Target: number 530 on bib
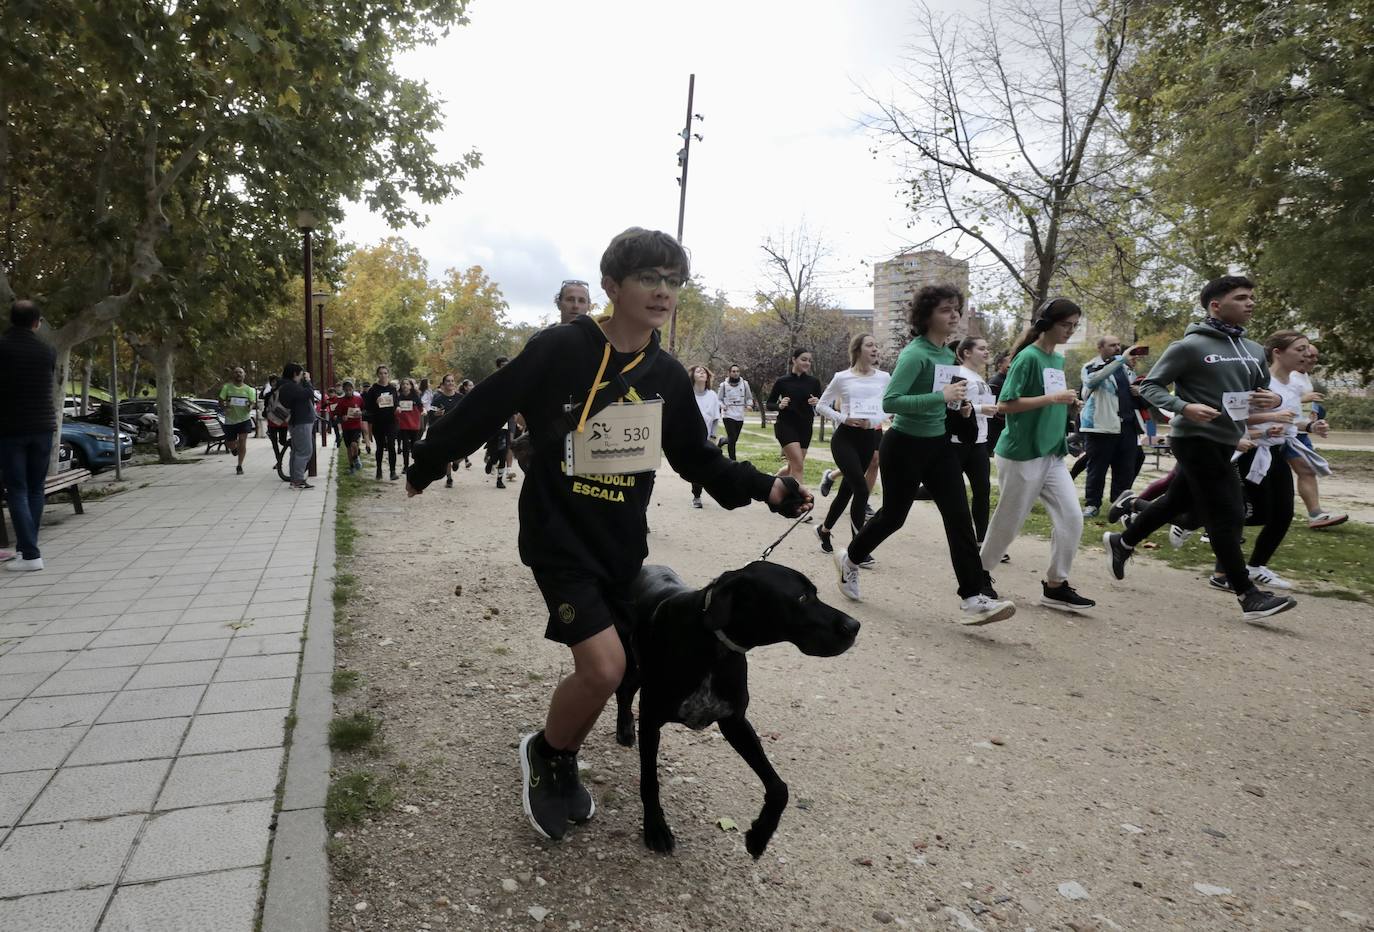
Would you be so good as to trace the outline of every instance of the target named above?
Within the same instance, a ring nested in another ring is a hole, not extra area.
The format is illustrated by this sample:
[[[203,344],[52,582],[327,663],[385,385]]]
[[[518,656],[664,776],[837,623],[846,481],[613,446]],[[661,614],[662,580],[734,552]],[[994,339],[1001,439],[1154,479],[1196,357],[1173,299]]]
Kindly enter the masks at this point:
[[[609,405],[588,420],[581,432],[573,431],[568,436],[565,450],[568,472],[574,475],[627,474],[656,470],[661,462],[661,438],[663,403],[660,398],[636,403],[621,403]]]

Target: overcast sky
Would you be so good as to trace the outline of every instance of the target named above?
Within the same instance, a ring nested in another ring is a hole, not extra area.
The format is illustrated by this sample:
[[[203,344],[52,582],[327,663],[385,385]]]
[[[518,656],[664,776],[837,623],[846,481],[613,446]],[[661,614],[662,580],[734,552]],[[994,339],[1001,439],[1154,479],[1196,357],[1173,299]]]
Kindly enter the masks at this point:
[[[896,185],[898,170],[886,154],[872,155],[874,137],[859,124],[870,108],[862,89],[885,93],[913,32],[910,0],[698,0],[686,4],[653,0],[473,0],[470,25],[399,62],[403,74],[424,78],[445,102],[447,129],[435,140],[446,158],[476,147],[486,163],[467,178],[462,194],[430,209],[428,226],[398,231],[423,253],[435,278],[448,268],[481,265],[500,286],[516,320],[534,322],[553,313],[552,295],[565,277],[592,281],[594,301],[606,300],[596,285],[598,258],[612,235],[633,224],[676,232],[678,205],[677,164],[689,73],[696,72],[695,110],[706,118],[695,126],[705,141],[692,143],[684,236],[697,279],[746,306],[763,282],[760,245],[765,237],[804,222],[833,247],[828,290],[845,307],[873,307],[868,263],[888,257],[914,240]],[[340,235],[355,244],[373,244],[389,232],[384,223],[359,205],[350,210]]]

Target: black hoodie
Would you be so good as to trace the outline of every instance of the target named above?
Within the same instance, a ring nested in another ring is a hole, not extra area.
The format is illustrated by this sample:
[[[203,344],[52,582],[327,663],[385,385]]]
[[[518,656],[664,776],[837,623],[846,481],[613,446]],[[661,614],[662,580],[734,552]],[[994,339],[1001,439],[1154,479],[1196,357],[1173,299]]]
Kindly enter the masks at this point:
[[[645,510],[652,492],[654,472],[625,475],[577,476],[565,474],[560,443],[548,442],[563,422],[564,404],[582,404],[598,371],[607,341],[594,319],[584,316],[537,333],[513,360],[470,391],[460,407],[433,425],[424,441],[416,445],[407,479],[418,490],[445,474],[444,464],[472,454],[517,411],[522,413],[535,446],[519,499],[521,561],[534,568],[582,571],[617,584],[634,579],[647,553]],[[673,469],[690,481],[701,484],[725,508],[766,500],[775,480],[746,462],[732,463],[709,441],[686,372],[679,362],[657,349],[658,334],[653,333],[649,367],[633,386],[642,399],[663,399],[662,449]],[[613,351],[606,372],[618,372],[636,356]]]

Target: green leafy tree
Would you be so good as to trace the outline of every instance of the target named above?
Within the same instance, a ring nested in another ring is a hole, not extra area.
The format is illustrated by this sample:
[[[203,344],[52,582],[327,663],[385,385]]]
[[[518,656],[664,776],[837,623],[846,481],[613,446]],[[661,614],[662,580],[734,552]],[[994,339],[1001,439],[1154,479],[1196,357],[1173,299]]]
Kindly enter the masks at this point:
[[[363,377],[370,376],[378,365],[388,365],[394,377],[420,376],[426,338],[431,329],[439,292],[428,276],[428,266],[418,250],[399,237],[389,237],[374,246],[356,248],[344,258],[339,291],[327,306],[327,319],[335,332],[335,373],[350,373]]]
[[[1260,303],[1254,330],[1293,325],[1320,337],[1325,363],[1374,374],[1374,225],[1369,222],[1374,196],[1374,7],[1368,0],[1346,3],[1269,0],[1185,1],[1148,4],[1133,30],[1134,57],[1119,86],[1120,105],[1129,115],[1130,137],[1145,167],[1143,183],[1181,265],[1193,274],[1178,296],[1195,295],[1201,279],[1240,267],[1256,278]]]
[[[489,278],[481,266],[473,266],[465,270],[448,269],[446,279],[440,287],[439,309],[428,346],[426,361],[431,373],[452,372],[459,378],[482,379],[494,371],[496,357],[514,355],[518,348],[507,314],[508,306],[498,285]]]
[[[166,271],[165,257],[183,206],[207,185],[230,189],[258,218],[239,234],[271,224],[290,229],[297,208],[309,206],[327,222],[340,216],[342,199],[362,200],[395,225],[422,219],[416,206],[455,194],[459,180],[480,161],[472,152],[451,163],[439,160],[429,136],[441,126],[439,104],[422,83],[402,79],[393,68],[393,57],[464,22],[465,0],[362,0],[329,6],[300,2],[225,4],[212,0],[153,5],[136,0],[10,0],[0,13],[0,306],[17,294],[43,300],[63,373],[72,348],[110,329]]]

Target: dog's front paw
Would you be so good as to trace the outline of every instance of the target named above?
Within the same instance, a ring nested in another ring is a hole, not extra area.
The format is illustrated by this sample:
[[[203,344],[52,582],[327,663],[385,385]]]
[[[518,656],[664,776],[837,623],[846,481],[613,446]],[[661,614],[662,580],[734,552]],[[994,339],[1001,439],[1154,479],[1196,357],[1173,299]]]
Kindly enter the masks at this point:
[[[756,824],[745,833],[746,849],[751,856],[757,860],[762,856],[774,832],[774,827],[761,828]]]
[[[674,835],[664,819],[660,817],[656,819],[645,818],[644,838],[646,846],[652,850],[662,853],[673,853],[675,842]]]

